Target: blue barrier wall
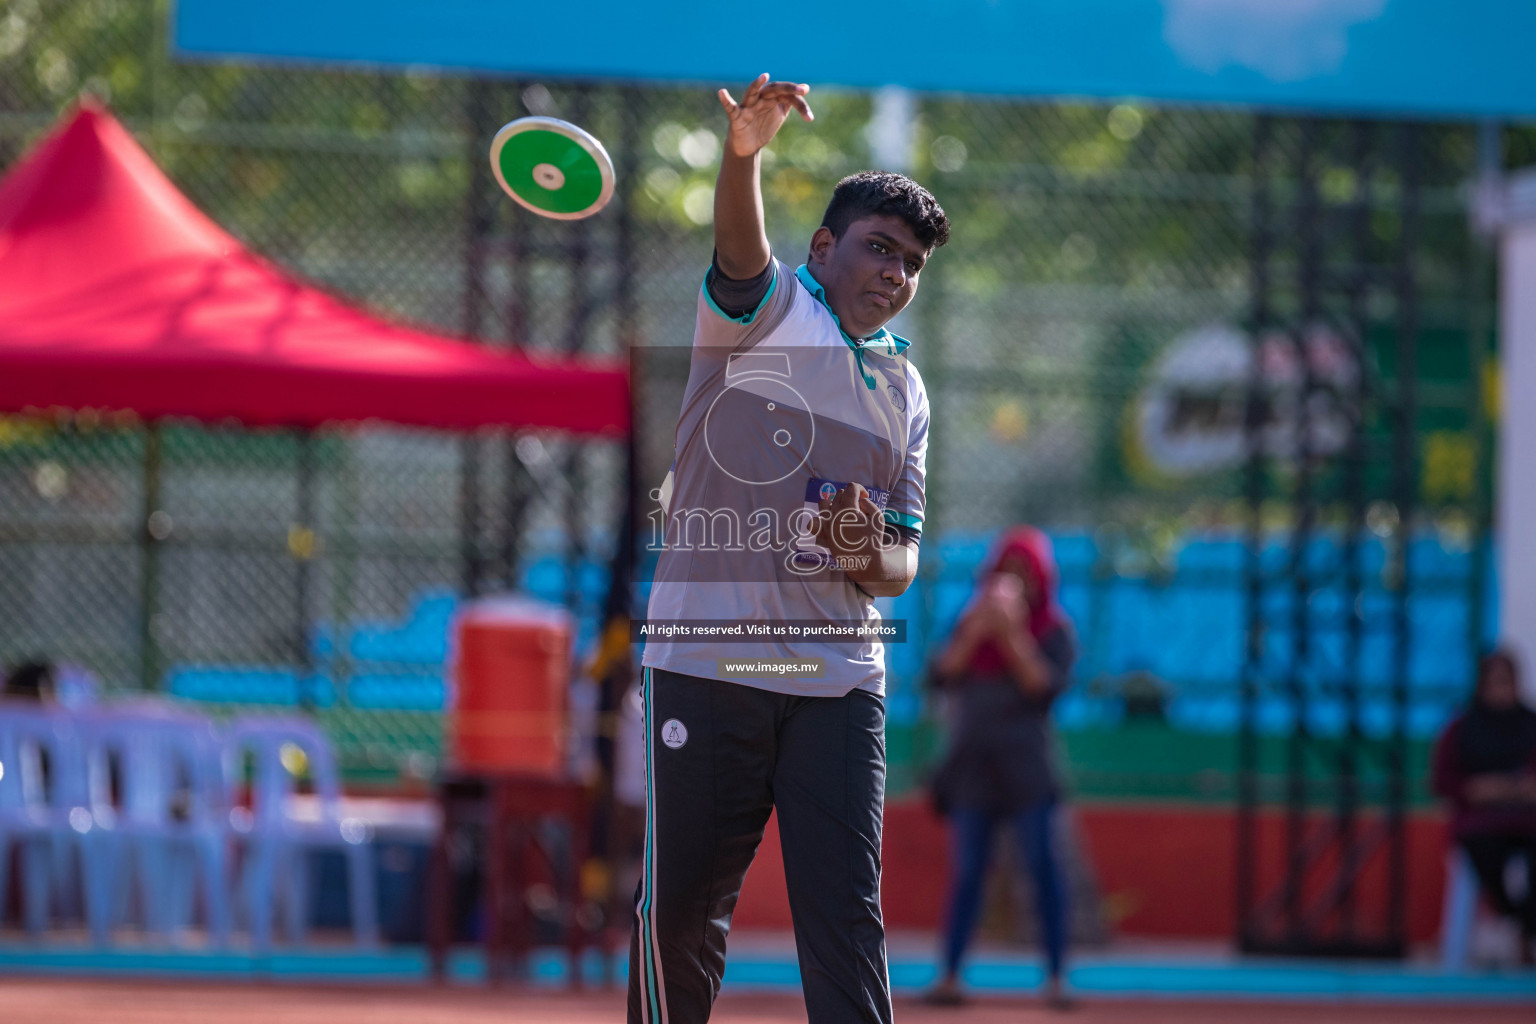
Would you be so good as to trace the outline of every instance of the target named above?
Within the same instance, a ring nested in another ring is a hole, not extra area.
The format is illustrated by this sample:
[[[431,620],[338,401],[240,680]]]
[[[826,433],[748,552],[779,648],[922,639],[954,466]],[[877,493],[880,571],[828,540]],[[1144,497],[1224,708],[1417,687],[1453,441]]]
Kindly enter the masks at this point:
[[[1136,575],[1108,575],[1099,545],[1086,533],[1058,532],[1054,537],[1063,580],[1061,599],[1079,634],[1081,651],[1072,689],[1057,708],[1065,729],[1112,726],[1124,717],[1126,680],[1159,693],[1169,722],[1183,729],[1229,733],[1238,721],[1238,683],[1245,670],[1248,613],[1245,577],[1246,543],[1237,537],[1206,536],[1188,539],[1158,571]],[[448,698],[443,673],[456,597],[448,591],[421,593],[400,622],[353,622],[339,652],[333,626],[317,630],[312,640],[314,672],[258,666],[176,666],[167,674],[166,689],[177,696],[208,701],[329,707],[342,703],[366,710],[438,710]],[[1264,592],[1266,635],[1260,704],[1260,724],[1266,732],[1285,733],[1294,725],[1285,691],[1293,678],[1312,693],[1309,727],[1322,735],[1338,732],[1346,718],[1341,686],[1357,677],[1367,731],[1384,732],[1391,727],[1397,666],[1396,597],[1381,584],[1388,551],[1374,538],[1359,547],[1360,570],[1365,581],[1358,652],[1350,657],[1342,579],[1313,592],[1307,611],[1307,659],[1295,665],[1292,629],[1295,589],[1287,570],[1292,552],[1278,541],[1264,548],[1262,565],[1273,582]],[[1407,662],[1410,732],[1431,736],[1466,694],[1474,658],[1468,596],[1474,556],[1427,533],[1411,543]],[[924,666],[970,597],[975,573],[989,551],[990,537],[941,538],[924,553],[944,568],[938,579],[922,578],[900,598],[882,601],[886,616],[908,621],[908,643],[887,647],[891,721],[907,725],[922,716]],[[558,603],[567,592],[566,566],[553,556],[529,562],[522,576],[524,592]],[[585,608],[599,609],[607,587],[607,566],[593,563],[580,567],[578,585]],[[1336,564],[1338,538],[1318,537],[1306,554],[1307,563],[1320,569]],[[579,624],[578,651],[590,650],[600,624],[590,614]],[[1486,629],[1492,636],[1494,588],[1488,573]]]

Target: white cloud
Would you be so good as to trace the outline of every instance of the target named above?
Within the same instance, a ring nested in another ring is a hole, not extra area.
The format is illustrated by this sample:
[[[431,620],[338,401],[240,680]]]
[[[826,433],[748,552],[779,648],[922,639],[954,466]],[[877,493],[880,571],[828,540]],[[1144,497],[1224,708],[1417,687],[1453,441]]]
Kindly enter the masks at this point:
[[[1348,52],[1348,29],[1380,17],[1390,0],[1165,0],[1164,40],[1189,67],[1212,74],[1232,66],[1253,70],[1276,82],[1296,82],[1338,71]]]

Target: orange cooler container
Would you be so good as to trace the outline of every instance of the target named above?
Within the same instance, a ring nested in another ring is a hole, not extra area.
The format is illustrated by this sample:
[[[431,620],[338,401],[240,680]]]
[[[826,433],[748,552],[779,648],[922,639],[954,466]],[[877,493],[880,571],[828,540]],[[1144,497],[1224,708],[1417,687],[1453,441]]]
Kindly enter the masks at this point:
[[[454,620],[450,675],[454,694],[449,724],[450,758],[456,768],[469,771],[562,774],[565,766],[568,728],[567,695],[573,630],[570,615],[561,607],[516,597],[466,602]]]

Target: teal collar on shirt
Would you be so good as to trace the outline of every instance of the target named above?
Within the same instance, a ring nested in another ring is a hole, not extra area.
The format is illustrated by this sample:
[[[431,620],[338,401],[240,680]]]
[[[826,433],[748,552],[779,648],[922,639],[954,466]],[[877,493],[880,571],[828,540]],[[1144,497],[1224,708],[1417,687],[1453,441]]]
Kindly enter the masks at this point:
[[[828,304],[823,286],[811,273],[807,265],[803,264],[796,269],[797,279],[828,311],[846,343],[854,353],[860,374],[868,388],[872,390],[876,388],[876,382],[873,376],[864,370],[863,355],[867,352],[894,357],[904,352],[910,345],[909,341],[890,332],[883,327],[867,338],[855,339],[844,330],[837,315]]]

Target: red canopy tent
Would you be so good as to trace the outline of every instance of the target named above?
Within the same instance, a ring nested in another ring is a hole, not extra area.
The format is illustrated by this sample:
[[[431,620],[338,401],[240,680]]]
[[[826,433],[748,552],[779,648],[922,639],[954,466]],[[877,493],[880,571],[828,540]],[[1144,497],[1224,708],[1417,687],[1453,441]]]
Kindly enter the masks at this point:
[[[488,349],[382,321],[258,258],[193,206],[110,113],[82,105],[0,181],[0,412],[52,407],[132,410],[145,418],[172,416],[296,427],[370,419],[437,428],[546,427],[585,434],[621,435],[628,430],[628,382],[621,365],[593,360],[542,360],[526,354]]]

